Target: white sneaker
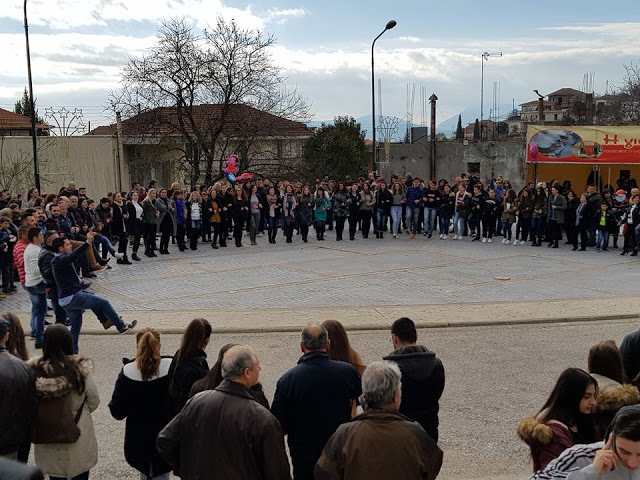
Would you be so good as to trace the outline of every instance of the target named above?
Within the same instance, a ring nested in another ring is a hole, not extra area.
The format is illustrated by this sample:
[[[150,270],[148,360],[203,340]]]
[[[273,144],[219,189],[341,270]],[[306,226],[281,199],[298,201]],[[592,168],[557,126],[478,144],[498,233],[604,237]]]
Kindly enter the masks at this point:
[[[492,243],[492,239],[490,238],[488,238],[487,241],[488,243]]]
[[[507,238],[504,243],[506,245],[510,245],[511,243]]]
[[[482,243],[486,243],[487,242],[487,238],[485,237],[482,238]]]
[[[453,240],[457,240],[458,239],[458,235],[456,234],[454,234]]]
[[[459,240],[463,240],[463,236],[461,235],[459,235],[457,239]]]
[[[523,240],[521,240],[520,243],[520,245],[527,245],[527,242]]]
[[[397,235],[395,234],[393,234],[393,238],[397,238]]]
[[[124,253],[117,252],[119,253],[115,253],[115,255],[114,255],[116,259],[120,259],[124,258],[125,253],[124,255]]]
[[[439,239],[442,239],[443,238],[443,234],[439,234]]]
[[[444,234],[442,238],[444,239],[448,239],[448,235],[446,234]]]

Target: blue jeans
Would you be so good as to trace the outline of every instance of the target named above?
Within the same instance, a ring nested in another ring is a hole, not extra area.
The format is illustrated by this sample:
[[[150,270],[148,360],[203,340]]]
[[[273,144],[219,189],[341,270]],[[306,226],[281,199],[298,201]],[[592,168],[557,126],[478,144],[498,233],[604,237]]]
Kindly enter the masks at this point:
[[[43,343],[44,325],[47,308],[46,294],[45,289],[44,282],[41,281],[40,283],[34,286],[24,287],[29,294],[31,302],[31,326],[32,334],[35,338],[36,343]]]
[[[442,235],[448,235],[449,231],[449,227],[450,217],[441,215],[439,218],[439,233]]]
[[[454,229],[454,234],[457,235],[462,236],[464,233],[466,219],[457,212],[454,215],[453,225]]]
[[[401,227],[402,212],[402,208],[401,204],[396,206],[391,206],[392,229],[391,233],[396,234],[398,233]]]
[[[640,245],[640,225],[638,225],[635,229],[635,235],[636,245]],[[627,228],[629,228],[628,226]]]
[[[430,234],[436,230],[436,217],[437,209],[433,208],[425,207],[424,210],[424,229]]]
[[[116,252],[113,246],[109,240],[106,236],[100,234],[95,237],[95,240],[101,244],[102,248],[102,249],[106,249],[112,256],[114,256]]]
[[[418,228],[418,222],[419,218],[420,208],[416,206],[416,207],[412,208],[408,206],[406,213],[406,217],[407,227],[410,228],[412,233],[416,235]]]
[[[376,211],[376,231],[381,232],[383,231],[387,223],[388,216],[385,214],[384,209],[377,208]]]
[[[598,228],[597,233],[596,248],[604,250],[608,250],[608,240],[609,236],[608,231],[599,229]]]
[[[115,325],[119,332],[126,326],[120,317],[111,305],[108,300],[93,293],[84,290],[76,293],[73,297],[70,303],[63,307],[67,313],[69,319],[71,323],[71,335],[73,340],[74,352],[78,354],[78,343],[80,332],[82,325],[83,310],[92,310],[102,324],[109,322]]]
[[[502,221],[501,224],[501,230],[503,235],[507,240],[511,240],[512,236],[512,225],[510,222],[506,221]]]
[[[51,302],[53,309],[55,317],[55,323],[66,323],[67,319],[67,315],[63,307],[60,306],[58,302],[57,290],[54,286],[47,294],[47,298],[52,301]]]

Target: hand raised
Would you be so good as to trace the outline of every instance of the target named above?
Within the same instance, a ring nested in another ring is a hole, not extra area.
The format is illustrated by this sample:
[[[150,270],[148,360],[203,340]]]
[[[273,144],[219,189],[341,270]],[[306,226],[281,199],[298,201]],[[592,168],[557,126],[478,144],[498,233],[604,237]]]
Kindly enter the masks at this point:
[[[617,455],[611,448],[613,438],[613,434],[610,434],[608,440],[603,449],[598,451],[595,456],[594,460],[593,465],[598,474],[601,475],[608,471],[616,469],[618,466],[618,462],[619,460]]]

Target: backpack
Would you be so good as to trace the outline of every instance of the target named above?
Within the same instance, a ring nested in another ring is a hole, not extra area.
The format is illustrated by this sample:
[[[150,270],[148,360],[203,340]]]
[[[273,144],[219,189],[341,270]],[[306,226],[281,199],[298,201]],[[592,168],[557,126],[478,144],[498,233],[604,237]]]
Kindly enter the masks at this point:
[[[65,444],[76,443],[80,436],[80,430],[77,424],[83,411],[86,400],[86,395],[83,401],[75,416],[72,416],[71,401],[68,394],[60,397],[46,398],[39,398],[37,404],[37,411],[32,425],[31,436],[31,440],[33,444],[50,444],[54,443]]]

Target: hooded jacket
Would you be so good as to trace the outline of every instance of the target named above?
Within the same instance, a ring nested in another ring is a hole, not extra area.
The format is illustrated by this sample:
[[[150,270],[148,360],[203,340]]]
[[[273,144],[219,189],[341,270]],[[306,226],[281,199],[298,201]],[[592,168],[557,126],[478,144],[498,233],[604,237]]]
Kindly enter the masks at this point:
[[[441,360],[424,346],[416,345],[397,349],[383,359],[394,362],[399,366],[402,373],[402,400],[399,412],[419,423],[434,441],[438,442],[439,408],[439,400],[442,395],[445,384],[445,373]]]
[[[623,407],[640,403],[640,393],[635,386],[628,384],[620,384],[609,378],[598,374],[592,374],[598,384],[598,394],[596,400],[596,405],[593,414],[598,435],[603,438],[605,431],[610,424],[617,412]]]
[[[206,360],[207,356],[203,350],[200,350],[193,355],[185,358],[178,358],[178,353],[177,351],[171,363],[168,375],[170,379],[170,390],[173,403],[174,415],[180,412],[189,398],[189,394],[194,383],[205,376],[209,370],[209,367]]]
[[[530,446],[533,463],[533,472],[544,469],[550,461],[558,457],[564,450],[573,446],[573,437],[568,427],[564,424],[555,420],[550,420],[546,424],[542,423],[535,417],[523,419],[518,428],[517,432],[521,439]]]

